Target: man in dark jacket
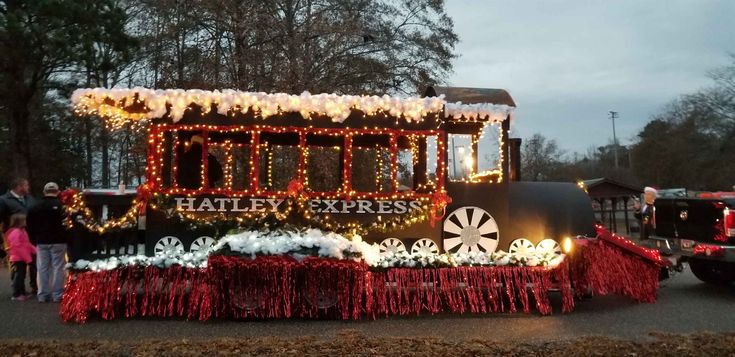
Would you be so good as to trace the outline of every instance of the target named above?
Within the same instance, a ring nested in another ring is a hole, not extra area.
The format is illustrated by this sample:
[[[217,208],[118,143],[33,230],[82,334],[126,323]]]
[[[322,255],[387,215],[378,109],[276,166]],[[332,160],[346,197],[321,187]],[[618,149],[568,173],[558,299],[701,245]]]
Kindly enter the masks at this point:
[[[50,182],[44,186],[44,196],[39,202],[29,209],[27,217],[27,229],[31,240],[37,243],[37,258],[38,280],[39,289],[37,295],[39,302],[46,302],[50,301],[59,302],[63,295],[63,289],[65,281],[65,258],[67,247],[67,236],[63,221],[66,215],[64,207],[57,197],[60,189],[56,183]]]
[[[0,196],[0,221],[3,227],[2,231],[5,232],[8,228],[9,218],[14,214],[20,213],[23,214],[27,214],[29,206],[33,204],[33,200],[29,193],[29,183],[27,179],[21,178],[16,178],[11,184],[10,190],[6,193]]]
[[[0,196],[0,223],[2,223],[2,232],[4,233],[8,228],[10,217],[14,214],[27,214],[28,208],[34,204],[34,200],[29,193],[30,188],[28,180],[24,178],[16,178],[11,183],[10,191]],[[32,263],[28,265],[30,286],[33,293],[37,292],[36,269],[36,255],[34,255]],[[31,243],[35,245],[33,238],[31,238]]]

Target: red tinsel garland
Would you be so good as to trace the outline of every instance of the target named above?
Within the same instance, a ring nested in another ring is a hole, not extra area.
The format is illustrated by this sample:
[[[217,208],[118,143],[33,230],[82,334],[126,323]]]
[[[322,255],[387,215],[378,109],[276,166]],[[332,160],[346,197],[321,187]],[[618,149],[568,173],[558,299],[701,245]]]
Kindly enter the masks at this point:
[[[298,317],[315,318],[358,319],[364,316],[419,314],[424,311],[433,314],[442,311],[479,313],[514,312],[517,305],[525,312],[530,312],[529,286],[539,314],[550,314],[551,310],[548,294],[554,280],[561,286],[564,304],[561,311],[568,312],[574,307],[569,286],[567,265],[563,263],[554,269],[543,267],[469,267],[416,269],[399,268],[370,272],[367,265],[360,262],[310,257],[298,261],[288,256],[262,256],[251,259],[232,256],[211,256],[206,269],[191,269],[175,266],[164,269],[156,267],[127,267],[95,272],[70,273],[60,314],[63,320],[83,323],[93,314],[108,319],[123,316],[185,317],[189,319],[207,320],[211,318],[247,318],[264,319]]]
[[[662,259],[658,250],[644,247],[637,245],[630,240],[612,233],[600,225],[596,225],[597,239],[616,246],[633,254],[657,264],[666,264]]]
[[[95,272],[89,271],[69,274],[65,290],[65,296],[61,304],[60,315],[63,320],[84,323],[91,314],[99,314],[103,319],[110,320],[122,314],[126,317],[143,316],[170,317],[175,316],[205,319],[209,318],[208,291],[206,287],[206,271],[199,269],[186,269],[179,266],[174,266],[166,269],[154,267],[129,267]]]
[[[659,283],[658,279],[661,266],[656,260],[657,255],[652,255],[647,251],[642,254],[636,254],[634,249],[621,249],[621,245],[610,242],[615,237],[607,237],[608,233],[601,234],[602,239],[588,240],[576,240],[577,250],[572,259],[571,279],[578,295],[582,295],[589,291],[594,296],[610,294],[617,294],[629,297],[639,302],[655,302]]]

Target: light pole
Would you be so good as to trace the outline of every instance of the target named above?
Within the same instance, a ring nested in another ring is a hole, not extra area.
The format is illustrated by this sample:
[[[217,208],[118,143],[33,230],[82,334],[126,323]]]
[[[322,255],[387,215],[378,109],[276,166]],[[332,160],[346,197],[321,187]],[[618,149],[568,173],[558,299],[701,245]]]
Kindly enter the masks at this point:
[[[616,170],[619,166],[618,155],[618,146],[616,136],[615,123],[615,119],[618,118],[618,112],[614,111],[609,111],[610,117],[612,121],[613,133],[614,157],[614,162]]]

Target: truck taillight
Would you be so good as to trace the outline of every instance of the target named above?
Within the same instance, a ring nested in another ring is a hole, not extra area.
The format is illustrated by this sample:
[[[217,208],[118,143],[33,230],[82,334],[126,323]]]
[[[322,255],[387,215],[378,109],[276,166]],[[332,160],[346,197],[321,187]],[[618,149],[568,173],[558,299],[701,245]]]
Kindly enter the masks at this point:
[[[725,234],[729,237],[735,237],[735,210],[732,210],[728,208],[724,208],[724,226]]]

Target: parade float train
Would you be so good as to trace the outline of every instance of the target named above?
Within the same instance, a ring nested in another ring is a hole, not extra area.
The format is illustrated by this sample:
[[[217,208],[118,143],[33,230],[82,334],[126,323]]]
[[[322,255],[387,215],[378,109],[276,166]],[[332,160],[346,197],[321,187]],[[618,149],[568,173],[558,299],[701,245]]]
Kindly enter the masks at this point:
[[[563,312],[573,311],[574,296],[620,294],[641,302],[655,302],[660,268],[664,265],[657,251],[642,248],[595,225],[590,200],[582,188],[570,183],[520,182],[520,140],[508,137],[515,102],[504,90],[430,87],[423,97],[358,96],[305,93],[298,95],[225,91],[125,89],[79,89],[71,98],[78,116],[99,115],[111,129],[130,125],[147,131],[147,179],[132,195],[66,191],[60,196],[70,214],[66,224],[76,229],[65,295],[60,311],[63,320],[83,322],[96,313],[104,319],[135,316],[182,317],[203,320],[214,318],[311,318],[323,316],[345,319],[446,311],[456,313],[529,312],[533,306],[541,314],[552,313],[549,291],[560,291]],[[142,228],[145,255],[125,242],[112,250],[110,244],[137,227]]]
[[[401,98],[385,96],[295,95],[224,91],[124,89],[85,89],[75,92],[73,99],[78,115],[98,115],[106,118],[108,125],[145,125],[148,131],[147,182],[135,201],[145,206],[145,254],[193,252],[212,245],[223,233],[214,222],[235,221],[244,224],[262,224],[269,218],[337,231],[356,231],[368,242],[378,243],[383,251],[436,252],[491,252],[499,250],[522,254],[537,249],[561,252],[564,238],[596,235],[590,198],[573,183],[520,182],[520,139],[508,138],[515,102],[505,90],[465,88],[429,87],[422,98]],[[210,183],[209,165],[221,166],[222,174]],[[190,146],[201,145],[201,156],[192,164]],[[483,147],[484,141],[494,143],[494,148]],[[192,187],[192,174],[198,182]]]

